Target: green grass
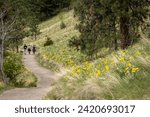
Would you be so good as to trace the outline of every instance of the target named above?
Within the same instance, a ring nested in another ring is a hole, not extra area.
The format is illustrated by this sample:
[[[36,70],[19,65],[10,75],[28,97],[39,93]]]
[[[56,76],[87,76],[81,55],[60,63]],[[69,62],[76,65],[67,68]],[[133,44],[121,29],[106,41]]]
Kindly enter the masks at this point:
[[[64,69],[61,68],[69,69],[69,72],[57,81],[53,83],[51,89],[45,98],[46,99],[150,99],[150,84],[149,86],[150,80],[150,41],[147,39],[143,40],[124,51],[120,50],[116,52],[108,53],[109,51],[107,49],[103,49],[100,53],[100,55],[107,55],[102,58],[98,58],[92,61],[88,60],[85,55],[82,54],[73,49],[68,47],[68,40],[75,36],[79,36],[80,34],[75,28],[77,23],[78,23],[77,19],[73,17],[73,10],[68,12],[64,12],[53,18],[47,21],[40,24],[41,33],[36,41],[29,38],[25,38],[25,43],[34,44],[38,45],[38,50],[37,59],[42,66],[58,72]],[[53,40],[54,44],[50,46],[44,47],[44,43],[46,42],[46,36],[50,37]],[[66,28],[62,29],[60,27],[61,21],[65,22]]]
[[[0,94],[7,90],[11,90],[10,89],[18,87],[19,88],[23,88],[36,87],[37,85],[37,79],[34,74],[25,68],[24,67],[24,71],[15,78],[16,79],[15,82],[11,83],[11,82],[7,84],[6,84],[2,82],[0,82]]]
[[[7,84],[6,84],[2,82],[0,82],[0,94],[5,91],[10,89],[18,87],[19,88],[23,88],[36,87],[37,85],[37,79],[34,74],[25,68],[24,67],[24,72],[23,72],[16,77],[15,80],[16,78],[15,82],[11,83],[11,82]]]
[[[25,68],[24,67],[24,71],[15,78],[16,79],[15,82],[11,83],[11,82],[6,84],[2,82],[0,82],[0,94],[7,90],[11,90],[10,89],[18,87],[21,88],[36,87],[37,83],[37,79],[32,72],[31,72]]]
[[[0,82],[0,94],[6,89],[6,85],[2,82]]]
[[[126,50],[125,63],[122,61],[116,61],[116,63],[111,66],[109,71],[102,75],[98,77],[93,75],[91,77],[88,72],[85,76],[82,72],[79,76],[79,74],[75,74],[75,76],[67,75],[54,83],[52,88],[51,90],[45,98],[46,99],[150,99],[150,93],[149,95],[150,89],[150,84],[149,86],[150,80],[150,61],[149,50],[150,52],[149,46],[150,42],[142,43],[141,41],[141,44],[138,44],[133,47]],[[124,65],[128,63],[128,62],[132,64],[132,68],[137,67],[139,68],[139,71],[132,73],[131,69],[127,75],[124,74],[125,70],[124,69]],[[122,58],[122,54],[121,57],[120,56],[121,51],[119,52],[113,53],[106,58],[108,61],[115,58]],[[97,62],[103,63],[102,62],[103,59],[99,59],[94,62],[93,63],[94,67],[89,70],[90,73],[94,73]],[[140,55],[133,55],[137,52],[136,51],[143,53]],[[129,61],[126,61],[128,60],[126,59],[130,57],[134,57]],[[83,69],[82,66],[80,69],[83,73],[82,69]],[[100,67],[103,67],[102,63]]]
[[[21,87],[25,88],[30,87],[36,87],[37,85],[37,79],[33,73],[31,72],[26,68],[24,68],[24,71],[16,77],[16,80],[14,85],[17,87]]]
[[[7,90],[11,89],[15,88],[14,87],[8,84],[7,85],[1,81],[0,82],[0,94]]]
[[[37,45],[38,47],[38,56],[37,54],[38,60],[42,65],[54,71],[58,71],[58,67],[57,64],[58,64],[61,66],[59,67],[68,65],[68,63],[70,59],[74,61],[78,64],[82,63],[78,61],[83,61],[84,57],[84,55],[82,55],[78,52],[77,52],[73,49],[68,47],[68,40],[74,36],[77,35],[78,37],[79,33],[76,29],[75,31],[75,27],[77,23],[77,18],[76,20],[73,16],[73,11],[69,11],[69,12],[60,13],[59,15],[39,25],[40,28],[42,33],[39,35],[38,40],[31,40],[31,38],[28,38],[24,40],[24,43],[33,44]],[[46,42],[46,36],[51,38],[54,43],[52,46],[44,47],[44,43]],[[67,27],[63,29],[62,30],[60,26],[62,19],[66,26]],[[54,66],[55,67],[51,67],[51,62]],[[63,18],[60,18],[61,17]]]

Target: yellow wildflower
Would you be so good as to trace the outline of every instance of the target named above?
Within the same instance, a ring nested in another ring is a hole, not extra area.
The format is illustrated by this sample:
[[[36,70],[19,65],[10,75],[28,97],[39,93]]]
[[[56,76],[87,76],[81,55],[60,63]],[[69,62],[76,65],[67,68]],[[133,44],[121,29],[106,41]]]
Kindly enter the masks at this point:
[[[136,56],[140,56],[142,54],[140,52],[136,52],[135,55]]]
[[[128,59],[129,61],[132,60],[132,57],[129,57]]]
[[[73,71],[69,74],[73,77],[75,73],[73,72],[75,71]]]
[[[86,67],[87,71],[88,70],[92,68],[92,64],[88,64]]]
[[[126,71],[130,68],[126,67],[125,70]]]
[[[109,66],[107,66],[109,65],[105,66],[106,71],[109,71]]]
[[[101,74],[100,70],[98,70],[96,74],[98,76],[102,75]]]
[[[122,62],[125,62],[125,60],[122,56],[119,60]]]
[[[126,75],[129,74],[129,67],[126,67],[125,69],[125,73]]]
[[[112,65],[116,63],[112,62],[110,64]]]
[[[76,68],[80,68],[79,64],[78,66],[77,64]]]
[[[69,77],[65,76],[63,77],[66,79]]]
[[[133,65],[130,63],[128,63],[128,67],[131,67]]]
[[[80,73],[82,71],[79,69],[75,72]]]
[[[139,70],[139,68],[132,68],[132,73],[138,72]]]
[[[129,74],[130,73],[127,69],[127,71],[125,71],[125,75]]]

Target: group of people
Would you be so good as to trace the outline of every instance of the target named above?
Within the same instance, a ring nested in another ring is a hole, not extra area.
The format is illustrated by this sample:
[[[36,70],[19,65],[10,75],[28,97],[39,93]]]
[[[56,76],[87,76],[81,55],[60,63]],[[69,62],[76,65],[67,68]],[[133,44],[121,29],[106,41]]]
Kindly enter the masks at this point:
[[[24,49],[24,53],[25,55],[28,51],[28,54],[31,54],[31,50],[34,55],[36,52],[36,46],[34,44],[33,46],[29,45],[27,47],[26,43],[23,48]]]

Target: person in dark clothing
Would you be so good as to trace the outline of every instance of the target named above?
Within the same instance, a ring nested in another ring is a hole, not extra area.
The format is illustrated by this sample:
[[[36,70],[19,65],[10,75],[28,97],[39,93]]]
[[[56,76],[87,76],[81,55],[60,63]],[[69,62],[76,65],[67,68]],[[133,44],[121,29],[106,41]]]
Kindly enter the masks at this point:
[[[26,54],[27,47],[26,43],[23,48],[24,50],[24,54]]]
[[[32,53],[31,52],[31,46],[29,44],[28,49],[28,54]]]
[[[36,50],[36,46],[34,44],[32,50],[33,54],[35,54]]]

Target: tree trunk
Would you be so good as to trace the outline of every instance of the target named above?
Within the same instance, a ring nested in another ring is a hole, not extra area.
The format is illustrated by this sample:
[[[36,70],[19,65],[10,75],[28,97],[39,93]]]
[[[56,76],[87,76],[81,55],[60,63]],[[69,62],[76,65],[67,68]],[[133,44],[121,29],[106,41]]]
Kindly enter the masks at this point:
[[[3,58],[4,60],[3,55],[3,41],[0,45],[0,77],[5,83],[5,77],[3,67]]]
[[[0,42],[0,76],[4,83],[5,81],[6,83],[4,71],[3,69],[4,57],[4,41],[6,37],[6,34],[4,26],[4,20],[3,22],[4,19],[3,18],[4,16],[2,11],[0,14],[0,20],[1,24],[0,25],[1,25],[0,29],[1,27],[0,31],[1,29]]]
[[[115,36],[114,41],[114,48],[116,52],[118,49],[118,45],[117,36],[117,32],[116,23],[114,19],[114,25],[113,23]]]
[[[121,47],[122,49],[126,49],[127,47],[131,45],[131,41],[129,37],[129,18],[127,17],[121,17],[120,20],[120,25],[121,39]]]
[[[118,49],[117,37],[115,35],[114,44],[115,47],[114,48],[116,52]]]
[[[19,53],[19,46],[17,44],[16,48],[16,52]]]
[[[1,68],[2,65],[2,56],[1,58],[2,54],[1,45],[0,43],[0,80],[3,80],[3,76],[2,69],[1,70],[2,67]]]

